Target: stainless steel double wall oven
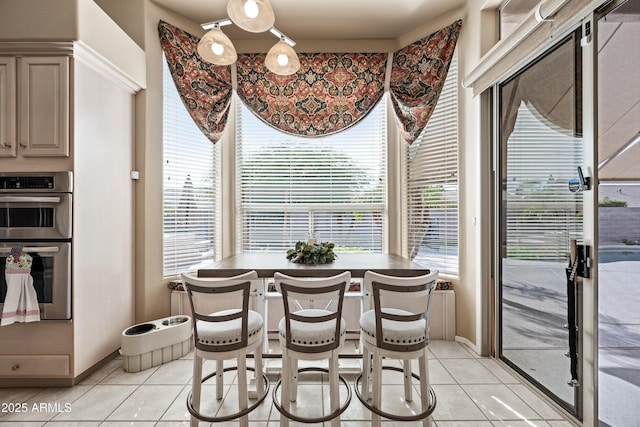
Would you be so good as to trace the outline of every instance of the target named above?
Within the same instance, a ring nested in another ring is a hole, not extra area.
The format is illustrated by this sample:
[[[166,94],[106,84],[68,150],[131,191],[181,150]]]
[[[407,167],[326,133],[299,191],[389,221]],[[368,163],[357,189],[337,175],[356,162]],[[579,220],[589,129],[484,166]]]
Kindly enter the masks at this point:
[[[71,320],[71,256],[72,234],[72,194],[73,184],[71,172],[35,173],[0,173],[0,266],[2,270],[0,277],[0,312],[2,311],[7,289],[4,271],[6,258],[12,248],[20,247],[34,258],[31,273],[39,304],[42,320]]]

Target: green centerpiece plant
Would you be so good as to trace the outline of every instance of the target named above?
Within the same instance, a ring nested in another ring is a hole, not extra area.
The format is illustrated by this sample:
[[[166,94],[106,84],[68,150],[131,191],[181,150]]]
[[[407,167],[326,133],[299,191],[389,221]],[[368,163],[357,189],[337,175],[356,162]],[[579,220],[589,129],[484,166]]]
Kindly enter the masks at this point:
[[[312,264],[324,264],[333,262],[337,257],[333,250],[336,244],[328,242],[322,242],[318,243],[297,241],[294,249],[289,249],[286,255],[287,259],[295,263]]]

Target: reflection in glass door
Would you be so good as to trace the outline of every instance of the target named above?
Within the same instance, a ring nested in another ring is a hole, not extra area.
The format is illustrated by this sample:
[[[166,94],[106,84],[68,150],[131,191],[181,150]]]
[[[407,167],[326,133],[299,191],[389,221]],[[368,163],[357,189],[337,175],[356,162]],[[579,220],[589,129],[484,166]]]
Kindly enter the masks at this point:
[[[599,423],[601,427],[638,425],[640,417],[638,398],[640,391],[640,268],[640,84],[640,0],[613,3],[597,23],[598,101],[598,226],[599,230],[597,267],[598,271],[598,302],[599,320],[598,349]]]
[[[578,176],[577,167],[582,165],[583,151],[581,116],[581,59],[578,31],[554,47],[535,62],[499,86],[500,172],[499,255],[499,357],[519,372],[569,411],[580,417],[579,388],[568,385],[571,376],[571,359],[565,355],[569,348],[567,277],[565,269],[569,266],[571,239],[582,243],[582,195],[569,191],[567,182]]]

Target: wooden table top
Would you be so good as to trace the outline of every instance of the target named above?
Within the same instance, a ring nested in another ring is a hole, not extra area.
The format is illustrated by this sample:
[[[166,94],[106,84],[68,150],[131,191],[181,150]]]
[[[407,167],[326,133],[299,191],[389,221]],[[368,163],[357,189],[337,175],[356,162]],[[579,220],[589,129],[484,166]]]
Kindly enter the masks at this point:
[[[326,264],[305,264],[293,263],[286,259],[285,253],[266,253],[242,253],[230,256],[198,270],[198,277],[227,277],[243,273],[254,269],[260,278],[272,278],[277,271],[295,277],[327,277],[347,271],[351,272],[352,277],[363,278],[365,272],[369,270],[384,274],[398,276],[416,276],[431,273],[427,267],[395,254],[365,254],[337,253],[338,257],[334,262]]]

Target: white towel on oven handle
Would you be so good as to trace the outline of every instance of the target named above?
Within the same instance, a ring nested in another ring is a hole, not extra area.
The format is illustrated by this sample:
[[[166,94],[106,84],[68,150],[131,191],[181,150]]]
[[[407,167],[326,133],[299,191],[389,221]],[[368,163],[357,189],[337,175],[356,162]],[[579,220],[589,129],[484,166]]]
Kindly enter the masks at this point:
[[[5,274],[7,289],[4,302],[2,316],[0,322],[0,326],[6,326],[18,322],[34,322],[40,320],[40,312],[36,292],[33,285],[33,279],[30,273],[31,271],[32,258],[29,254],[22,252],[22,248],[12,248],[11,254],[7,257],[6,262]]]

